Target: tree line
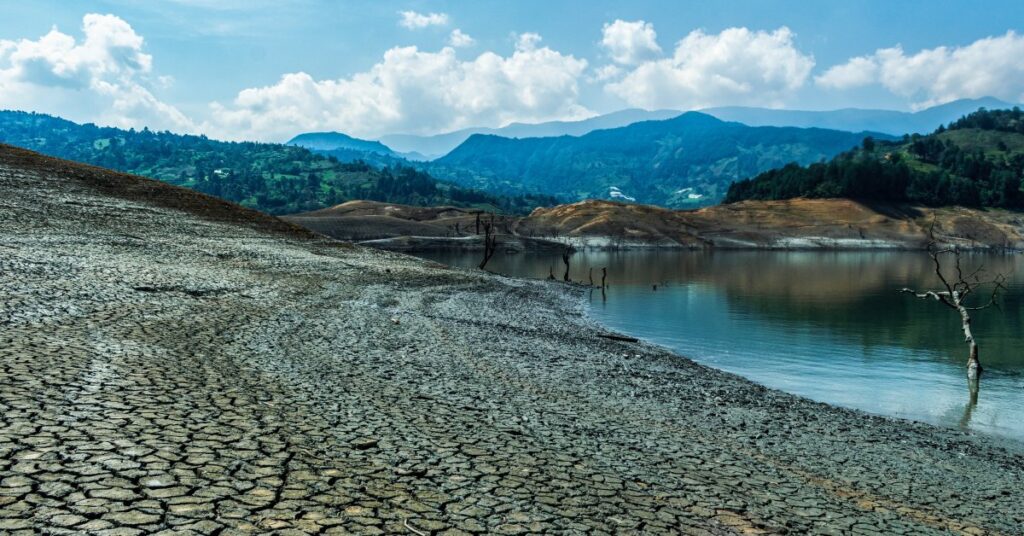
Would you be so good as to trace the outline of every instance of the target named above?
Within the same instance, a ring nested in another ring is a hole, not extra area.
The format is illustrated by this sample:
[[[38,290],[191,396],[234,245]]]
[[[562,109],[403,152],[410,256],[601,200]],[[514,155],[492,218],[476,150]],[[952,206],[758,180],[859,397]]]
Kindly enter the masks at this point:
[[[978,110],[927,136],[914,135],[895,142],[876,141],[867,137],[859,147],[839,155],[831,161],[802,166],[792,164],[731,184],[724,201],[730,203],[749,199],[768,200],[800,197],[817,198],[841,197],[872,201],[912,203],[934,206],[952,205],[1024,209],[1024,140],[1017,137],[1024,133],[1021,109],[1008,110]],[[988,132],[988,136],[979,136],[979,132]]]

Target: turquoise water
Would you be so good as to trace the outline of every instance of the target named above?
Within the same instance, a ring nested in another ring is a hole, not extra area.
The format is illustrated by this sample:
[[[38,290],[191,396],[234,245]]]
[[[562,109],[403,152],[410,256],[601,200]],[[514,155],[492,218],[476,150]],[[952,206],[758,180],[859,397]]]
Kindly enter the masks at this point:
[[[607,327],[659,344],[705,364],[742,375],[753,381],[820,401],[880,414],[911,419],[1024,441],[1024,255],[965,255],[964,266],[984,266],[987,274],[1008,273],[1011,283],[1000,308],[976,312],[972,326],[979,342],[984,374],[973,402],[965,374],[967,352],[956,313],[932,301],[919,300],[898,292],[901,287],[932,288],[937,284],[930,259],[919,252],[630,252],[576,252],[571,259],[571,279],[587,283],[591,266],[598,281],[601,267],[608,267],[609,289],[589,293],[589,315]],[[559,254],[497,254],[487,269],[514,276],[545,278],[552,268],[560,280],[564,268]],[[475,267],[479,255],[436,252],[422,255],[454,266]]]

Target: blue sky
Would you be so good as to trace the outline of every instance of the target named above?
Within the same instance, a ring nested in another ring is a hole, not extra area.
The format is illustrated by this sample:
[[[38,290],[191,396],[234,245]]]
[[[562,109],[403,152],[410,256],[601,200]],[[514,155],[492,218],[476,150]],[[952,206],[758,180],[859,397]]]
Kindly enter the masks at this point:
[[[204,0],[0,1],[0,108],[34,109],[83,121],[199,132],[223,138],[280,140],[300,131],[333,129],[368,137],[394,132],[432,133],[470,126],[578,118],[628,107],[694,109],[725,104],[811,109],[850,107],[915,109],[963,97],[991,95],[1017,102],[1024,100],[1024,4],[1018,1],[799,2],[507,1],[444,2]]]

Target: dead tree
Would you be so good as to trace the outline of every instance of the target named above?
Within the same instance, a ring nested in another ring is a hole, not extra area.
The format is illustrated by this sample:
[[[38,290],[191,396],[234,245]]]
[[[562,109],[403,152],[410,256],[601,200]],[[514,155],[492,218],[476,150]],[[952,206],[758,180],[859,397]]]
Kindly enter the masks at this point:
[[[475,230],[475,234],[479,235],[480,233],[481,222],[480,217],[480,212],[476,212],[475,225],[476,229]]]
[[[590,267],[588,273],[589,284],[592,288],[594,286],[593,275],[593,267]]]
[[[494,219],[492,214],[490,221],[483,224],[485,233],[484,236],[484,256],[478,267],[483,270],[496,251],[497,243],[497,230],[494,224]]]
[[[602,281],[601,279],[602,285],[601,284],[602,289],[607,287],[606,283],[607,269],[608,268],[604,267],[602,269]]]
[[[934,264],[936,276],[943,285],[943,289],[920,292],[904,287],[901,292],[912,294],[918,298],[934,300],[958,313],[961,320],[961,328],[969,348],[967,367],[968,378],[972,380],[979,378],[982,370],[979,359],[979,349],[971,328],[972,321],[970,313],[996,306],[1000,291],[1005,291],[1005,275],[999,274],[990,279],[982,279],[983,268],[981,267],[966,275],[961,266],[961,252],[955,248],[939,248],[933,238],[928,245],[928,252]],[[991,285],[991,292],[987,301],[979,305],[968,305],[968,299],[974,292]],[[943,271],[943,256],[952,256],[955,278],[947,278]]]
[[[550,265],[549,266],[549,274],[548,279],[550,280],[554,280],[556,279],[553,272],[553,264],[552,264]]]
[[[565,270],[563,278],[563,281],[570,282],[570,263],[571,249],[566,249],[562,254],[562,260],[565,265]]]

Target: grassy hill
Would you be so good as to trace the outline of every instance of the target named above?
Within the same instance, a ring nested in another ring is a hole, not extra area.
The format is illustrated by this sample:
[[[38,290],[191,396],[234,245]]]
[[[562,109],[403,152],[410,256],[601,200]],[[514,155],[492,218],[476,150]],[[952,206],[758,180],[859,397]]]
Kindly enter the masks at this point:
[[[690,112],[668,120],[638,122],[624,127],[594,131],[579,137],[566,136],[547,138],[510,139],[495,136],[475,135],[446,156],[432,163],[428,168],[433,175],[468,186],[499,192],[533,191],[573,200],[589,198],[614,198],[673,207],[693,207],[715,203],[722,198],[730,182],[793,162],[807,164],[827,158],[861,143],[866,134],[813,128],[753,127],[722,121],[705,114]]]
[[[916,203],[932,206],[951,205],[1024,209],[1024,114],[1018,107],[1011,110],[979,110],[925,136],[908,136],[899,141],[890,142],[866,140],[860,148],[841,154],[828,163],[817,163],[805,167],[790,165],[732,185],[726,197],[726,203],[752,199],[773,200],[799,197],[818,198],[841,197],[881,202]]]
[[[541,196],[496,196],[437,180],[426,173],[402,165],[379,169],[362,162],[343,162],[333,156],[317,154],[305,148],[287,145],[246,142],[223,142],[200,136],[180,135],[167,132],[139,131],[78,124],[49,115],[0,110],[0,141],[53,156],[129,173],[141,175],[215,196],[272,214],[292,213],[319,209],[354,199],[368,199],[417,205],[450,205],[523,213],[539,205],[554,204],[554,199]]]

